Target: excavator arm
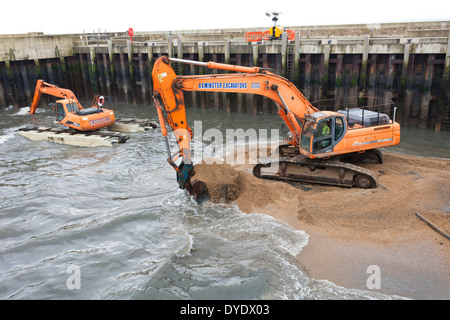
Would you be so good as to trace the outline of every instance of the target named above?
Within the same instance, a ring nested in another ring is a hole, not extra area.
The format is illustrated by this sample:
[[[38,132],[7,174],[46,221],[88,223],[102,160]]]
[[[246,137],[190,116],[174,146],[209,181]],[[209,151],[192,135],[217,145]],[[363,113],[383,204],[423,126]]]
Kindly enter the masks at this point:
[[[193,167],[191,155],[190,141],[192,137],[192,132],[187,123],[183,91],[202,91],[258,94],[273,100],[277,106],[279,115],[284,121],[292,134],[291,144],[298,146],[301,133],[301,125],[307,115],[317,111],[296,87],[286,79],[268,70],[257,67],[247,67],[209,62],[208,63],[179,59],[169,58],[163,55],[155,62],[152,73],[154,88],[153,98],[156,105],[162,133],[165,138],[168,155],[168,161],[177,172],[177,179],[180,187],[188,189],[192,187],[189,180]],[[177,76],[170,64],[170,61],[198,65],[213,69],[218,69],[239,72],[235,73],[187,76]],[[171,153],[167,138],[167,129],[166,124],[173,130],[180,150],[176,154]],[[175,161],[181,157],[184,158],[179,166],[175,165]],[[289,107],[285,101],[289,100]]]
[[[79,109],[83,109],[81,105],[78,101],[74,93],[70,90],[58,87],[52,84],[50,84],[42,80],[38,80],[36,86],[32,103],[29,112],[34,115],[40,100],[41,94],[43,93],[60,98],[63,98],[73,100],[77,105]]]

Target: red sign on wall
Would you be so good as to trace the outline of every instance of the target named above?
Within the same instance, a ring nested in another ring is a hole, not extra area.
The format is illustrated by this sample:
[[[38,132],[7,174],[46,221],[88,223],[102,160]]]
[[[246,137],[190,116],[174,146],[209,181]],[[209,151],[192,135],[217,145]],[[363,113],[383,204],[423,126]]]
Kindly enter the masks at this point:
[[[128,31],[128,33],[130,37],[131,42],[132,42],[132,38],[134,34],[134,32],[133,28],[129,28]]]

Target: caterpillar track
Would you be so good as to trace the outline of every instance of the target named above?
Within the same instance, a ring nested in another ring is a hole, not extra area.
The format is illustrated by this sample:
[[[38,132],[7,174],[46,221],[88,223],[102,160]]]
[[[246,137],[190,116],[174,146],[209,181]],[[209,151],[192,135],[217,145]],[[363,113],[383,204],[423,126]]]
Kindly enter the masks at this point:
[[[281,181],[292,183],[312,183],[344,187],[371,188],[376,188],[378,184],[377,176],[371,171],[362,167],[349,163],[333,160],[319,160],[306,158],[302,154],[297,156],[280,158],[280,160],[275,162],[261,163],[256,165],[253,169],[253,173],[257,178]],[[261,172],[262,168],[271,168],[268,174]]]

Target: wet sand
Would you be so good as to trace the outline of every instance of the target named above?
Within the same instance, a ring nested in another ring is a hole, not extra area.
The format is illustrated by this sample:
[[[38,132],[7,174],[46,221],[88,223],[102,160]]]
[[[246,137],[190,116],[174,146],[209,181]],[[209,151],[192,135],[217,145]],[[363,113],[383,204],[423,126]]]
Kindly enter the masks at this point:
[[[306,231],[310,236],[309,241],[297,257],[299,262],[305,267],[310,276],[316,279],[325,279],[343,287],[374,291],[415,299],[450,299],[450,241],[417,217],[416,212],[449,235],[450,231],[450,160],[414,157],[384,152],[384,163],[362,165],[378,174],[379,187],[374,189],[343,188],[304,184],[302,189],[285,183],[258,179],[252,175],[250,165],[230,166],[226,164],[196,164],[196,177],[205,181],[210,189],[212,201],[236,203],[243,212],[250,213],[256,212],[268,214],[289,224],[294,228]],[[369,289],[366,282],[372,274],[367,267],[377,265],[380,271],[380,289]],[[225,184],[227,192],[223,192]]]

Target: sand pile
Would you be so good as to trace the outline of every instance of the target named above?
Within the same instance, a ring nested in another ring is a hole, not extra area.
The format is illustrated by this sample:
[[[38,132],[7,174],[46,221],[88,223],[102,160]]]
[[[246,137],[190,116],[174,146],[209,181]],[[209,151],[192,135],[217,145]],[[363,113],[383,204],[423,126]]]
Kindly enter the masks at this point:
[[[301,200],[301,196],[296,189],[285,183],[262,180],[255,177],[251,174],[242,170],[238,170],[227,164],[207,164],[204,163],[195,165],[195,174],[194,179],[205,181],[210,196],[210,200],[216,203],[220,203],[237,204],[242,211],[247,213],[254,212],[266,213],[274,210],[276,205],[276,211],[286,211],[290,212],[298,206]]]

